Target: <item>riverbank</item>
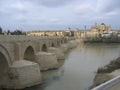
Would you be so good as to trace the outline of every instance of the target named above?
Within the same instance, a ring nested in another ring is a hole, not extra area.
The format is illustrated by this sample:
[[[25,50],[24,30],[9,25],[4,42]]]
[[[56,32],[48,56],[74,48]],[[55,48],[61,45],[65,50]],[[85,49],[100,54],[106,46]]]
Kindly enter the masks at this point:
[[[86,43],[120,43],[120,38],[118,37],[111,37],[107,38],[101,37],[87,37],[82,40]]]
[[[118,57],[118,58],[112,61],[107,65],[103,67],[99,68],[98,68],[96,76],[95,76],[93,85],[90,87],[90,89],[95,87],[113,78],[120,75],[120,57]]]

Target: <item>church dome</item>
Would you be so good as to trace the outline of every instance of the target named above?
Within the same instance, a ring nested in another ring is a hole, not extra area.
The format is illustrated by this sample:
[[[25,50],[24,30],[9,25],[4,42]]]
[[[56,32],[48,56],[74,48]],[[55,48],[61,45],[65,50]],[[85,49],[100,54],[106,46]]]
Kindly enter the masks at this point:
[[[101,23],[101,25],[106,25],[103,23]]]

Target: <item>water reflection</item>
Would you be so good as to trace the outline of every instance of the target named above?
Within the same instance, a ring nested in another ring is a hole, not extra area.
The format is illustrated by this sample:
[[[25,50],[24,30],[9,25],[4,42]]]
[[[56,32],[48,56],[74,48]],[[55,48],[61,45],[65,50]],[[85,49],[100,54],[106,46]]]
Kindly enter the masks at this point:
[[[59,67],[58,69],[54,69],[45,71],[41,71],[42,77],[42,81],[43,81],[41,85],[37,85],[32,87],[29,87],[22,90],[45,90],[46,87],[52,85],[50,84],[57,82],[55,81],[59,81],[62,77],[63,75],[64,77],[64,68],[62,67],[64,63],[65,60],[60,60],[58,61]]]
[[[47,71],[42,71],[42,74],[43,82],[47,82],[51,81],[51,82],[60,80],[61,77],[64,76],[64,70],[61,66],[61,68]]]

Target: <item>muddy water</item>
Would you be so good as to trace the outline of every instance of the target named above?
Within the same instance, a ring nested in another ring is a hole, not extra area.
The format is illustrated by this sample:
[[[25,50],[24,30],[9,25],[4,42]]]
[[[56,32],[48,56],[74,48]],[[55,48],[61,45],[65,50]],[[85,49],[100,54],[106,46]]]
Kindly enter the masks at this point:
[[[102,44],[98,43],[100,44],[84,44],[80,45],[76,48],[70,51],[69,52],[66,56],[66,59],[62,61],[61,61],[58,63],[62,66],[60,68],[53,70],[46,71],[42,72],[43,82],[43,84],[42,85],[38,85],[30,88],[26,88],[25,90],[88,90],[88,87],[93,84],[93,80],[96,74],[97,68],[103,66],[107,64],[112,60],[115,59],[120,56],[120,45],[118,44]]]

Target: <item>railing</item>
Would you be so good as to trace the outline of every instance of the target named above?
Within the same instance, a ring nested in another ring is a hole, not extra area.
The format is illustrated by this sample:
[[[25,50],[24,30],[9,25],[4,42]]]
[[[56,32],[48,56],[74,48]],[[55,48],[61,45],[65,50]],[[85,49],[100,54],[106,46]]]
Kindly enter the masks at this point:
[[[119,81],[120,83],[120,76],[118,76],[114,78],[98,86],[90,90],[104,90],[118,83]]]

